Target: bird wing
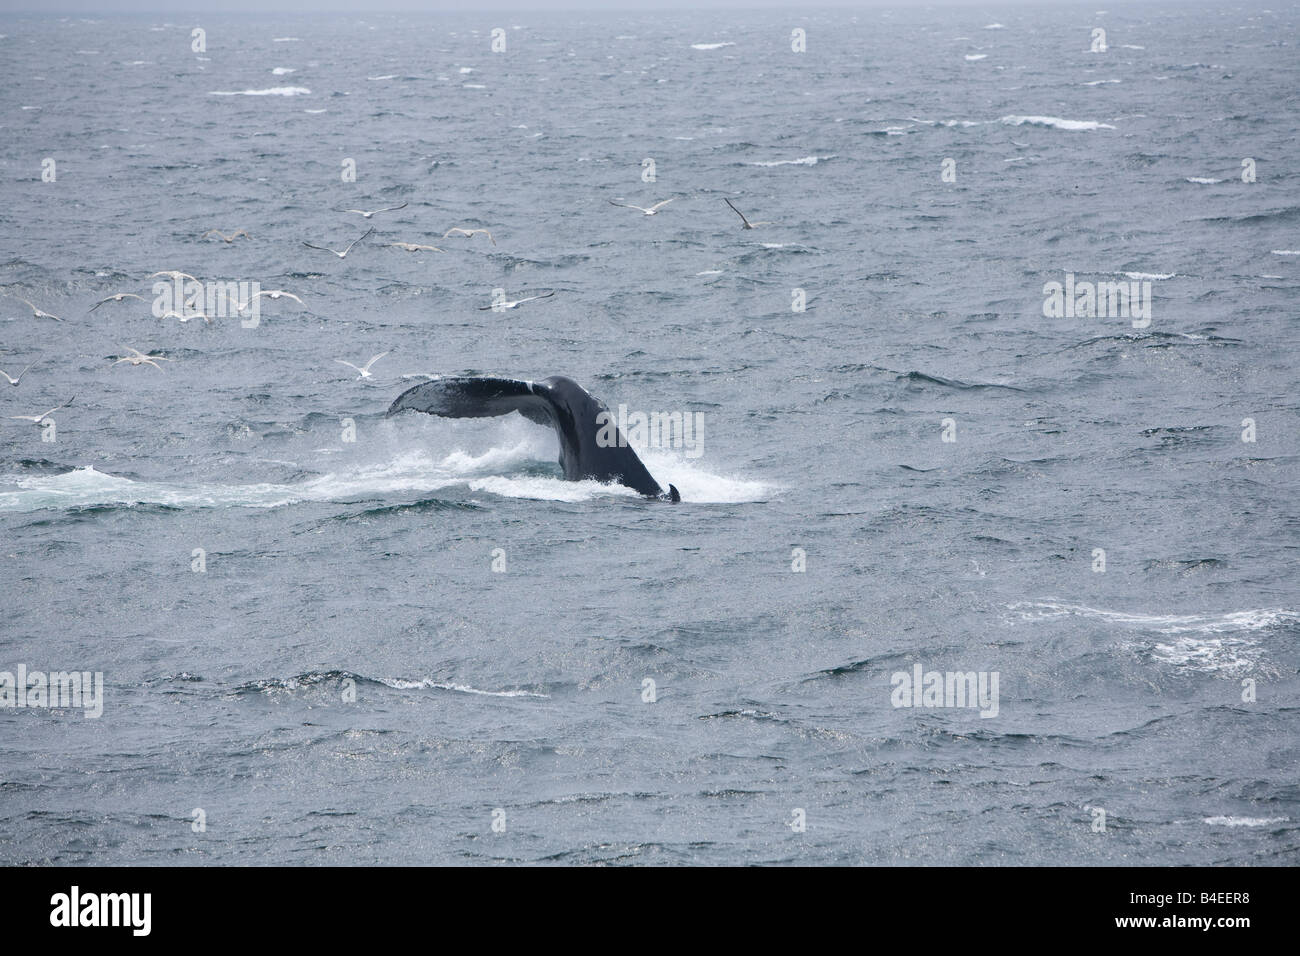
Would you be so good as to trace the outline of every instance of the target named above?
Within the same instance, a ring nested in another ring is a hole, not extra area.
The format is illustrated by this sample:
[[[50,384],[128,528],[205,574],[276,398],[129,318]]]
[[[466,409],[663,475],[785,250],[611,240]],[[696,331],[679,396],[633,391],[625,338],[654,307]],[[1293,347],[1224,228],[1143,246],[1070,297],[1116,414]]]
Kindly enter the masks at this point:
[[[343,255],[348,254],[355,245],[370,235],[375,231],[373,227],[364,234],[349,244]]]
[[[748,221],[744,215],[731,202],[728,198],[724,197],[724,200],[731,209],[737,213],[745,224],[748,225]]]
[[[66,407],[70,406],[75,399],[75,395],[66,402],[56,406],[43,414],[36,419],[38,423],[56,411]]]

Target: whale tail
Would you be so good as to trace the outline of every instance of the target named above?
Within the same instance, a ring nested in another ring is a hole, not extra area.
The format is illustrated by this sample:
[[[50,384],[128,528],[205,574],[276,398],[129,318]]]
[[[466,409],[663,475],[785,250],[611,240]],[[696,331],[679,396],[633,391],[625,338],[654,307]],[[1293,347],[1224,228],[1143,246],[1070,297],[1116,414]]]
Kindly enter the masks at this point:
[[[658,484],[612,422],[606,408],[570,378],[555,376],[536,382],[489,377],[474,378],[458,377],[438,379],[409,388],[395,399],[388,410],[390,416],[407,409],[445,417],[494,417],[516,411],[533,422],[553,428],[560,443],[560,464],[568,480],[592,479],[603,482],[615,481],[646,496],[679,502],[681,496],[672,484],[667,492]]]
[[[437,379],[408,389],[396,398],[387,411],[388,416],[409,409],[439,416],[456,418],[501,416],[516,411],[538,424],[549,425],[553,424],[553,410],[550,403],[540,394],[534,392],[534,383],[500,378],[449,378]]]

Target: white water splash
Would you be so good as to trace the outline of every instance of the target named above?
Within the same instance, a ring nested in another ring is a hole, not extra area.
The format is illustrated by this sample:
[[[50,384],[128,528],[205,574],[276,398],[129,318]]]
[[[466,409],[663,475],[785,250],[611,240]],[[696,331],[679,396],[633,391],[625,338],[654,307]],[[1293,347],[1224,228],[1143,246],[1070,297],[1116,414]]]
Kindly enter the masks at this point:
[[[1256,609],[1218,614],[1169,615],[1139,614],[1092,608],[1087,606],[1046,601],[1042,602],[1017,602],[1008,606],[1009,610],[1017,611],[1024,621],[1038,621],[1073,616],[1090,617],[1151,630],[1164,634],[1205,633],[1224,633],[1259,630],[1300,623],[1300,611],[1281,608]]]
[[[429,689],[439,689],[474,695],[509,698],[524,698],[549,699],[549,695],[524,690],[492,691],[475,688],[469,685],[425,679],[417,680],[394,678],[376,678],[378,682],[395,689],[404,690]]]
[[[1130,640],[1124,643],[1127,648],[1150,655],[1154,661],[1193,671],[1231,673],[1256,667],[1259,647],[1252,633],[1300,624],[1300,611],[1281,608],[1266,608],[1216,614],[1170,615],[1137,614],[1048,601],[1044,602],[1019,602],[1009,605],[1007,609],[1018,613],[1020,620],[1034,623],[1070,617],[1090,618],[1127,629],[1164,635],[1169,639]]]
[[[1203,819],[1205,823],[1212,826],[1221,826],[1236,827],[1240,826],[1253,827],[1267,826],[1286,822],[1290,819],[1285,817],[1258,818],[1225,816],[1216,816]]]
[[[306,95],[311,93],[310,89],[303,87],[283,86],[263,89],[251,89],[239,91],[211,91],[208,95],[225,96],[283,96]]]
[[[1101,129],[1115,129],[1114,126],[1094,121],[1071,120],[1048,116],[1033,116],[1009,115],[1001,118],[1003,124],[1015,126],[1032,125],[1071,131],[1091,131]]]
[[[605,498],[640,498],[637,492],[620,484],[566,480],[558,475],[519,474],[521,468],[536,467],[541,461],[552,467],[556,459],[555,436],[520,419],[491,434],[494,442],[478,453],[459,447],[438,455],[424,449],[402,451],[387,461],[358,464],[294,483],[217,484],[134,480],[86,467],[56,475],[0,476],[0,513],[123,505],[158,505],[177,508],[278,508],[306,502],[337,502],[436,492],[445,488],[459,487],[507,498],[576,502]],[[763,500],[770,490],[766,484],[712,474],[678,452],[647,452],[640,456],[661,485],[676,484],[685,499],[699,503],[727,503]]]
[[[775,167],[788,165],[803,166],[813,166],[821,162],[835,158],[834,154],[824,156],[820,156],[812,155],[791,160],[763,161],[754,161],[746,164],[759,167]]]

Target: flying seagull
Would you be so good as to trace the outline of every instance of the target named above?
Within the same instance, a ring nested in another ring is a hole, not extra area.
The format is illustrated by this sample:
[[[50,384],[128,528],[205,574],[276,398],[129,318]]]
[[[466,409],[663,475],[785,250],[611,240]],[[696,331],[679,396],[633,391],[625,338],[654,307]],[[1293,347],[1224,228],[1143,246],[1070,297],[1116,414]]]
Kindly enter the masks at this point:
[[[17,387],[25,374],[37,363],[33,362],[16,377],[12,377],[2,370],[0,370],[0,374],[8,381],[11,386]]]
[[[177,318],[183,323],[188,321],[193,318],[202,318],[207,324],[211,324],[211,318],[204,313],[196,311],[182,314],[173,310],[169,310],[159,317],[163,319],[172,318]]]
[[[631,208],[639,210],[648,216],[655,215],[660,208],[673,201],[671,198],[655,204],[648,208],[642,207],[632,204],[620,203],[609,200],[610,204],[625,208]]]
[[[758,226],[771,224],[775,224],[770,221],[763,221],[752,223],[732,204],[730,200],[724,197],[724,200],[730,207],[734,211],[740,216],[743,222],[742,229],[752,229]]]
[[[238,313],[243,313],[259,297],[264,296],[276,300],[283,298],[290,298],[302,305],[305,305],[299,297],[284,290],[267,290],[257,292],[246,301],[242,302],[235,297],[226,292],[226,300],[234,304]]]
[[[252,238],[251,235],[242,229],[237,230],[229,236],[216,229],[212,229],[202,235],[204,239],[211,235],[215,234],[228,244],[233,242],[235,238],[242,236]]]
[[[22,415],[8,416],[12,419],[31,421],[38,425],[56,411],[69,406],[75,401],[75,395],[66,402],[56,406],[40,415]]]
[[[485,228],[466,229],[458,227],[454,227],[446,232],[443,237],[445,239],[455,234],[459,234],[471,239],[474,234],[481,233],[486,235],[495,247],[496,243],[490,231]]]
[[[143,301],[143,296],[130,293],[117,293],[108,296],[100,300],[89,310],[87,314],[96,310],[96,309],[110,301],[119,302],[127,298],[134,298]]]
[[[378,213],[397,210],[404,208],[408,205],[408,202],[404,202],[399,205],[371,211],[366,211],[359,209],[349,209],[344,211],[351,213],[357,213],[363,216],[363,218],[368,219]]]
[[[370,370],[371,366],[380,359],[390,353],[387,351],[371,357],[364,367],[359,367],[351,363],[344,360],[335,360],[338,364],[343,364],[353,369],[359,373],[358,380],[372,377]]]
[[[33,311],[36,318],[48,318],[59,321],[63,320],[59,317],[44,311],[36,306],[28,300],[24,299],[18,299],[30,307]]]
[[[485,307],[480,307],[479,311],[492,310],[499,310],[512,309],[525,302],[550,297],[556,294],[552,291],[544,294],[528,297],[513,301],[501,301]]]
[[[116,365],[125,362],[129,363],[133,366],[138,366],[143,364],[147,364],[162,370],[161,366],[157,365],[156,360],[171,361],[171,359],[158,355],[147,355],[134,348],[126,347],[126,350],[132,354],[120,358],[112,364]]]
[[[249,300],[242,302],[236,297],[226,292],[225,297],[226,301],[234,305],[238,313],[243,313],[252,303],[257,296],[251,296]]]
[[[267,290],[265,291],[260,291],[253,296],[250,300],[263,296],[276,300],[283,298],[290,298],[302,305],[305,305],[300,298],[293,294],[283,290]]]
[[[330,252],[343,260],[346,256],[356,244],[369,236],[375,231],[373,227],[366,232],[351,243],[341,252],[336,251],[323,246],[316,245],[305,241],[303,244],[311,248]]]
[[[445,252],[441,249],[430,245],[424,245],[406,242],[395,242],[389,244],[389,246],[399,248],[409,252],[422,251],[430,251]]]

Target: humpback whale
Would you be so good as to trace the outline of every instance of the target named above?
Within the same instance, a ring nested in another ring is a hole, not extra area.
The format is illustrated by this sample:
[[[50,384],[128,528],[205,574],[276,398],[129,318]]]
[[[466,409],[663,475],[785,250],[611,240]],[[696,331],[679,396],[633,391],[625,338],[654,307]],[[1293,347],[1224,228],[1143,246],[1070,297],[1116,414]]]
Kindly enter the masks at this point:
[[[388,417],[407,409],[445,417],[459,418],[500,416],[516,411],[531,421],[553,428],[560,442],[559,463],[567,480],[593,479],[602,482],[615,481],[646,496],[677,502],[681,495],[671,483],[666,492],[651,475],[620,433],[605,405],[567,376],[552,376],[537,382],[488,377],[454,377],[435,380],[409,388],[395,399],[388,410]],[[598,434],[603,429],[613,429],[613,442],[598,442]]]

